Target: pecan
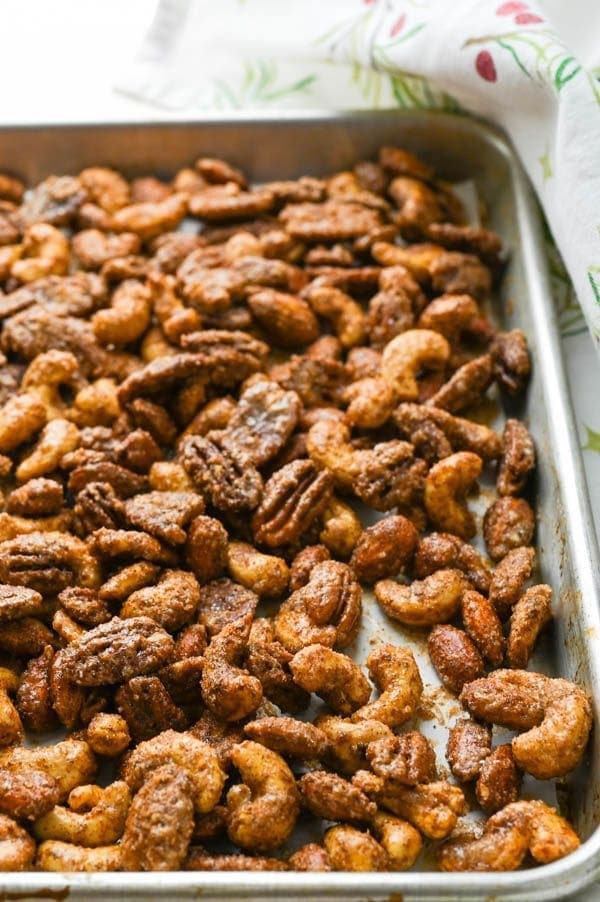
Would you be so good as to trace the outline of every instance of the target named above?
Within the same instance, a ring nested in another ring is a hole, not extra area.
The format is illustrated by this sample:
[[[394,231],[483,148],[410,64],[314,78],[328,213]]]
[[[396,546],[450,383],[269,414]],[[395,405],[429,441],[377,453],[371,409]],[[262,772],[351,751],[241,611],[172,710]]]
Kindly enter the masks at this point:
[[[452,534],[435,532],[422,538],[418,546],[414,560],[414,567],[415,575],[419,578],[423,578],[441,569],[452,568],[462,570],[471,584],[480,592],[488,593],[491,575],[489,563],[472,546]]]
[[[80,206],[86,199],[86,193],[78,179],[68,176],[56,176],[52,175],[38,184],[29,194],[26,200],[19,209],[17,216],[19,223],[24,226],[40,222],[49,223],[53,225],[66,225],[72,220]]]
[[[254,621],[251,627],[247,648],[246,665],[249,672],[260,680],[264,695],[285,712],[297,713],[306,709],[310,700],[310,695],[295,684],[288,666],[293,656],[274,636],[274,629],[272,621],[260,618]]]
[[[32,658],[28,663],[21,677],[16,698],[16,707],[23,723],[26,728],[34,732],[46,732],[57,727],[57,718],[53,708],[50,687],[50,670],[55,650],[50,646],[46,646],[38,657]]]
[[[222,511],[239,512],[253,510],[259,503],[262,491],[262,478],[256,469],[242,457],[241,459],[210,439],[217,433],[209,433],[208,437],[192,436],[184,442],[181,452],[181,462],[196,487],[212,506]]]
[[[122,466],[107,460],[101,460],[96,462],[88,463],[81,466],[77,466],[71,471],[68,482],[68,490],[73,493],[79,493],[91,483],[95,485],[102,484],[107,485],[122,499],[146,490],[148,486],[147,479]],[[96,500],[91,503],[96,507]]]
[[[250,614],[253,616],[258,603],[258,598],[255,593],[228,579],[221,579],[209,583],[200,589],[198,607],[198,621],[205,626],[210,636],[217,634],[228,625]]]
[[[321,204],[311,203],[289,204],[281,211],[280,216],[287,232],[294,237],[312,241],[338,241],[361,236],[365,233],[377,228],[381,222],[380,215],[376,210],[370,209],[358,203],[331,200]]]
[[[68,534],[57,532],[35,532],[1,543],[0,548],[0,580],[15,586],[24,586],[45,594],[55,594],[75,582],[84,587],[93,587],[99,585],[99,569],[97,560],[92,556],[82,541]]]
[[[279,453],[290,437],[298,421],[301,409],[300,399],[295,392],[285,391],[276,383],[261,379],[242,391],[240,399],[219,439],[219,445],[224,449],[231,452],[234,456],[247,461],[255,467],[260,467]]]
[[[321,406],[336,402],[349,381],[349,371],[343,364],[336,360],[320,357],[316,358],[307,356],[294,356],[286,363],[274,368],[271,372],[271,377],[284,388],[295,391],[300,397],[305,407]]]
[[[379,511],[386,511],[396,507],[409,509],[422,500],[423,490],[428,467],[425,461],[415,458],[413,445],[402,441],[392,441],[378,444],[371,450],[360,452],[360,469],[353,487],[355,494],[368,505]]]
[[[17,585],[0,585],[0,622],[15,620],[25,617],[39,615],[43,611],[42,595],[33,589]]]
[[[273,208],[275,197],[269,190],[259,189],[249,192],[243,191],[237,183],[231,182],[221,185],[211,186],[195,193],[189,199],[189,212],[193,215],[210,222],[222,222],[230,220],[250,219]]]
[[[135,742],[149,739],[170,728],[181,730],[187,726],[187,720],[184,713],[174,702],[160,679],[155,676],[136,676],[121,686],[115,696],[117,709],[126,722],[130,733]]]
[[[451,413],[455,413],[480,401],[492,382],[492,357],[487,354],[467,362],[453,373],[449,380],[443,384],[439,390],[426,401],[427,405],[447,410]]]
[[[452,772],[456,778],[462,782],[468,782],[476,779],[480,771],[482,762],[491,754],[492,731],[488,725],[480,724],[470,719],[460,719],[454,724],[449,733],[446,755]]]
[[[497,490],[500,495],[515,495],[522,491],[530,474],[535,469],[535,449],[531,435],[523,423],[515,419],[507,419],[503,434],[503,454],[500,460],[497,479]]]
[[[298,540],[324,510],[331,498],[333,487],[333,478],[327,470],[319,472],[310,460],[296,460],[284,466],[268,480],[265,486],[262,500],[252,519],[252,528],[257,542],[272,547],[290,544]]]
[[[509,332],[500,332],[495,338],[490,349],[494,367],[494,375],[500,387],[510,395],[520,394],[524,389],[528,381],[531,367],[528,348],[527,339],[521,330],[516,329]]]
[[[434,749],[426,738],[418,732],[410,732],[400,736],[378,739],[368,744],[366,751],[366,756],[373,772],[390,783],[398,783],[402,785],[414,785],[428,782],[434,777],[436,761]]]
[[[64,669],[74,683],[83,686],[98,686],[116,683],[157,670],[171,655],[173,648],[173,640],[155,621],[147,617],[135,617],[125,620],[115,617],[110,621],[88,631],[78,640],[72,643],[62,652]]]
[[[104,528],[100,528],[91,535],[88,541],[89,545],[101,558],[110,559],[125,557],[138,558],[147,561],[171,565],[175,563],[177,559],[173,550],[163,545],[156,539],[145,533],[131,530],[116,530]]]
[[[117,495],[110,483],[96,482],[89,482],[77,493],[73,510],[76,516],[79,534],[86,535],[98,529],[103,527],[114,529],[120,526],[124,518],[124,508],[123,503]]]
[[[56,514],[62,507],[64,503],[63,490],[61,484],[51,479],[40,478],[30,480],[23,485],[13,490],[6,499],[6,509],[8,513],[31,517],[38,517]]]
[[[204,502],[200,496],[192,492],[173,492],[158,491],[133,497],[124,503],[124,515],[129,523],[170,544],[183,544],[186,540],[186,528],[192,519],[203,512]]]
[[[112,619],[106,602],[99,597],[97,590],[77,587],[73,587],[62,590],[58,597],[61,606],[66,613],[77,622],[92,627]]]

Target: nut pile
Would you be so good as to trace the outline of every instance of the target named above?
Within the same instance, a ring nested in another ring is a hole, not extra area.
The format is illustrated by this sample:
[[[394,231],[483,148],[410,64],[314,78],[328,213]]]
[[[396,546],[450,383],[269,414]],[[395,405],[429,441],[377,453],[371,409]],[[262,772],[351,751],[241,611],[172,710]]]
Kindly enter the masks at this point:
[[[551,619],[551,587],[535,584],[534,511],[522,495],[535,464],[534,444],[524,423],[509,418],[502,435],[468,416],[491,388],[511,397],[525,390],[531,362],[522,332],[498,332],[480,310],[502,268],[502,244],[493,232],[467,225],[459,198],[424,163],[398,148],[383,147],[378,158],[326,179],[308,177],[249,187],[243,174],[222,160],[203,158],[167,183],[151,177],[127,181],[116,171],[94,166],[72,176],[50,177],[26,193],[18,180],[0,174],[0,474],[4,508],[0,516],[0,871],[211,870],[380,871],[410,869],[427,841],[443,870],[506,870],[560,859],[580,844],[571,825],[543,801],[519,798],[522,773],[550,781],[572,771],[583,755],[592,721],[589,699],[579,686],[525,669],[540,632]],[[365,586],[391,620],[423,632],[439,679],[466,711],[451,729],[445,766],[418,727],[423,683],[410,647],[375,643],[363,668],[347,655],[360,627]],[[484,468],[497,475],[497,494],[482,520],[488,559],[469,544],[477,525],[467,500]],[[318,841],[302,846],[290,839],[296,826],[310,824]],[[459,820],[472,808],[486,815],[478,831]],[[67,735],[53,744],[24,744],[59,728]],[[493,724],[515,731],[512,741],[493,744]],[[383,516],[365,529],[358,514],[367,507]],[[316,695],[321,712],[309,722],[307,708]],[[106,786],[95,783],[99,767],[112,774]],[[178,229],[191,216],[196,227]]]

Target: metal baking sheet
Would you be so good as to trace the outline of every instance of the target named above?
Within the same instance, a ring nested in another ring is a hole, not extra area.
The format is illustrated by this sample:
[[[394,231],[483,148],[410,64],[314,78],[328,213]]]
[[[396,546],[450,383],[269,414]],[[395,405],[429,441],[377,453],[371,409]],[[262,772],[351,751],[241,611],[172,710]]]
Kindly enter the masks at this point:
[[[530,666],[583,683],[592,695],[596,719],[600,716],[600,639],[598,550],[564,371],[536,205],[515,154],[499,132],[481,122],[441,114],[386,112],[310,114],[205,119],[201,122],[155,124],[12,127],[0,128],[0,169],[9,170],[33,183],[52,173],[73,173],[90,164],[114,165],[130,176],[159,172],[167,177],[199,155],[221,155],[245,170],[256,181],[335,172],[376,153],[381,144],[398,144],[423,156],[447,180],[474,184],[485,223],[502,235],[512,254],[507,272],[489,313],[501,327],[525,329],[533,355],[533,375],[526,399],[500,408],[500,398],[486,420],[498,427],[506,414],[525,418],[534,434],[538,452],[538,469],[533,490],[538,518],[537,541],[540,580],[553,585],[555,622],[551,638],[542,644]],[[560,786],[528,780],[523,791],[566,807],[584,841],[574,854],[550,865],[503,874],[437,873],[427,851],[412,871],[399,873],[217,873],[209,872],[74,874],[25,873],[0,875],[0,899],[97,897],[105,900],[132,898],[273,899],[416,900],[551,900],[576,896],[600,873],[600,731],[595,729],[586,761]],[[446,728],[460,706],[440,688],[427,656],[422,638],[385,619],[366,592],[363,625],[354,656],[362,662],[375,640],[410,643],[418,657],[434,719],[422,718],[418,725],[437,745],[438,762],[443,768]],[[480,514],[489,503],[491,486],[484,483],[474,509]]]

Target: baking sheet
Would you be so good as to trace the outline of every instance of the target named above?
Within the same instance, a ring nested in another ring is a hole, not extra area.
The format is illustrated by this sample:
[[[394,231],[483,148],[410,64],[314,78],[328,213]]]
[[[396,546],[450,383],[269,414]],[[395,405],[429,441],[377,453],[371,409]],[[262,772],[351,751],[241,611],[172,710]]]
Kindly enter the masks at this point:
[[[530,667],[578,680],[593,693],[596,718],[599,712],[600,622],[598,618],[597,548],[562,367],[537,213],[528,187],[513,154],[496,131],[473,121],[435,113],[376,113],[245,118],[162,125],[0,129],[0,165],[34,182],[53,172],[74,172],[91,163],[113,165],[130,175],[159,171],[168,176],[200,154],[223,155],[258,180],[334,172],[365,156],[372,156],[382,143],[396,143],[424,156],[446,179],[471,180],[490,218],[485,222],[501,234],[511,249],[511,262],[493,311],[504,328],[523,327],[532,347],[534,370],[527,398],[504,411],[528,420],[537,444],[539,462],[535,488],[538,516],[539,577],[555,589],[555,625],[553,639],[543,643]],[[578,830],[587,840],[574,855],[548,866],[506,874],[443,874],[429,871],[431,856],[425,851],[420,870],[391,874],[208,873],[55,875],[51,874],[0,875],[0,898],[61,897],[65,893],[106,898],[275,898],[409,899],[556,899],[577,893],[598,872],[600,807],[599,757],[595,730],[591,757],[559,791],[559,802],[568,804]],[[442,690],[426,655],[424,634],[410,632],[386,619],[366,592],[363,626],[356,650],[356,660],[364,660],[375,640],[412,644],[418,657],[429,700],[441,723],[424,718],[419,725],[437,744],[439,765],[443,765],[447,721],[459,710],[458,702]],[[524,790],[552,801],[553,786],[532,781]],[[483,483],[480,497],[472,506],[481,514],[489,502],[490,484]]]

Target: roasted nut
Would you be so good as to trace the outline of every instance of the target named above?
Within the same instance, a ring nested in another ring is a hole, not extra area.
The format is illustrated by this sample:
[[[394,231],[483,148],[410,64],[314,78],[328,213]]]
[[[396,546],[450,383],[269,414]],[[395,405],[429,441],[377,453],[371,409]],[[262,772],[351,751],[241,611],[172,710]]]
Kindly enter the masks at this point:
[[[305,872],[327,872],[332,870],[331,862],[327,853],[324,848],[315,843],[309,843],[299,849],[289,857],[287,863],[290,870]]]
[[[325,561],[313,567],[308,583],[294,592],[281,606],[274,620],[275,636],[289,651],[294,653],[309,645],[317,643],[329,647],[345,647],[351,643],[358,628],[361,611],[361,590],[348,566],[335,561]]]
[[[317,338],[319,333],[319,324],[308,302],[303,298],[269,288],[262,288],[251,293],[248,299],[248,305],[254,317],[275,345],[285,348],[298,348],[309,344]]]
[[[488,676],[466,685],[461,693],[460,700],[474,717],[524,732],[512,740],[512,748],[516,763],[523,770],[539,779],[549,779],[566,774],[575,767],[583,755],[591,727],[591,710],[587,695],[579,686],[562,679],[552,679],[540,674],[519,670],[498,670]]]
[[[326,820],[346,820],[352,822],[369,822],[376,811],[376,806],[362,791],[340,776],[324,771],[313,771],[304,775],[298,782],[298,786],[302,799],[303,804],[315,815]]]
[[[480,871],[509,871],[518,868],[528,850],[538,863],[548,863],[568,854],[578,847],[580,841],[571,826],[551,808],[540,800],[513,802],[489,818],[480,837],[475,839],[451,841],[441,847],[438,857],[439,867],[445,871],[475,870]]]
[[[245,741],[234,747],[231,756],[232,763],[238,770],[243,782],[232,786],[227,794],[226,801],[228,812],[228,836],[235,844],[252,851],[268,851],[284,843],[289,837],[294,827],[299,811],[299,799],[294,777],[288,766],[278,754],[255,742]]]
[[[262,717],[244,726],[244,735],[250,739],[263,745],[279,753],[308,761],[321,759],[328,749],[330,744],[326,734],[316,726],[299,721],[293,718],[280,716],[281,717]]]
[[[535,515],[529,504],[524,499],[507,496],[498,499],[486,511],[483,522],[483,535],[489,555],[495,561],[502,559],[513,549],[530,545],[535,528]]]
[[[314,521],[325,509],[331,497],[333,479],[327,471],[318,472],[315,466],[308,460],[298,460],[285,465],[268,480],[265,486],[262,500],[252,519],[252,528],[257,542],[273,548],[294,542],[302,536]]]
[[[296,653],[289,664],[294,680],[300,687],[308,692],[313,692],[320,696],[335,712],[345,716],[350,714],[367,702],[371,693],[371,687],[359,666],[355,664],[345,655],[333,651],[329,648],[318,644],[306,646]]]
[[[252,620],[258,603],[258,598],[254,592],[229,579],[224,578],[207,584],[201,588],[198,609],[198,621],[205,626],[207,632],[211,637],[219,633],[227,626],[241,620]]]
[[[149,774],[133,801],[128,812],[121,844],[122,856],[122,867],[127,870],[145,871],[174,870],[180,867],[186,855],[193,830],[192,780],[188,771],[169,763],[161,766]]]
[[[64,504],[63,490],[61,484],[51,479],[40,478],[31,480],[11,492],[6,499],[6,509],[8,513],[31,517],[40,517],[58,513]]]
[[[228,536],[226,530],[218,520],[207,516],[197,516],[190,525],[186,546],[186,560],[200,584],[207,583],[221,575],[227,563]],[[162,495],[163,491],[157,494]]]
[[[398,783],[402,785],[414,785],[428,782],[433,778],[435,771],[435,753],[433,747],[423,735],[417,732],[410,732],[402,735],[376,740],[367,745],[366,757],[374,773],[390,783]]]
[[[1,767],[0,772],[0,812],[20,820],[22,819],[35,820],[50,811],[58,801],[60,794],[56,781],[40,770],[26,767],[12,769]]]
[[[375,429],[384,425],[390,418],[396,404],[396,396],[392,387],[382,377],[366,377],[350,384],[344,391],[343,398],[349,404],[346,413],[346,420],[353,426],[366,429]]]
[[[464,501],[464,495],[478,477],[482,468],[482,460],[471,452],[458,452],[436,463],[430,470],[425,481],[424,501],[428,516],[435,526],[465,539],[471,538],[476,530],[474,520]]]
[[[121,846],[116,844],[94,848],[89,848],[53,840],[48,840],[40,844],[36,861],[39,868],[45,871],[56,872],[96,872],[120,870],[122,866],[122,855]]]
[[[293,656],[275,637],[272,620],[261,618],[253,622],[250,632],[246,662],[247,669],[260,680],[264,695],[282,710],[296,713],[307,709],[311,696],[294,683],[288,664]]]
[[[409,401],[416,400],[419,395],[419,388],[416,377],[423,369],[439,370],[444,368],[450,355],[450,347],[444,337],[438,333],[428,329],[412,329],[404,332],[394,338],[384,347],[381,363],[381,375],[393,387],[399,400]]]
[[[56,782],[59,794],[58,802],[65,800],[72,789],[88,782],[95,776],[96,764],[93,754],[86,742],[68,739],[49,746],[42,746],[35,748],[16,746],[0,751],[0,767],[5,768],[12,772],[27,769],[40,771]]]
[[[388,855],[392,869],[398,871],[407,870],[414,864],[422,849],[423,844],[419,831],[406,821],[383,812],[378,811],[371,821],[373,829],[377,836],[380,843]]]
[[[521,594],[527,580],[531,577],[535,561],[535,550],[530,547],[518,547],[511,550],[500,560],[494,571],[489,588],[489,600],[500,616],[504,617],[517,601]]]
[[[380,692],[379,698],[365,705],[352,715],[352,721],[378,720],[392,728],[402,724],[414,716],[423,689],[422,680],[411,649],[399,647],[388,644],[382,644],[369,654],[366,662],[371,678]]]
[[[70,645],[63,653],[63,664],[72,681],[81,686],[95,686],[116,683],[156,670],[167,660],[173,650],[173,642],[170,636],[149,617],[141,616],[123,620],[117,617],[106,623],[87,631],[80,639]]]
[[[334,870],[339,871],[363,872],[376,871],[385,871],[390,869],[390,861],[384,848],[369,834],[352,827],[343,825],[338,825],[329,829],[324,836],[324,845]]]
[[[217,716],[227,721],[235,721],[240,720],[256,711],[262,699],[262,687],[260,681],[243,670],[238,665],[241,661],[247,645],[252,615],[250,614],[227,625],[214,637],[206,651],[201,683],[202,697],[208,708]]]
[[[395,575],[410,561],[418,541],[418,534],[413,524],[405,517],[398,515],[390,515],[369,527],[363,532],[353,550],[350,565],[361,582],[372,583]]]
[[[469,361],[458,368],[451,376],[426,403],[439,409],[443,409],[452,413],[456,413],[478,402],[484,396],[492,381],[492,361],[490,355],[487,354]]]
[[[242,542],[230,542],[227,547],[227,565],[230,575],[239,583],[256,594],[260,598],[276,598],[281,596],[287,588],[290,576],[289,568],[283,559],[275,556],[262,553],[249,544]]]
[[[509,635],[507,645],[507,662],[510,667],[525,669],[535,646],[539,634],[543,627],[551,621],[552,617],[551,605],[552,589],[546,585],[536,585],[526,590],[514,606],[511,613]]]
[[[277,383],[261,378],[244,388],[238,403],[232,411],[225,428],[219,439],[220,446],[239,458],[246,460],[257,467],[261,467],[280,452],[292,434],[300,416],[301,404],[296,392],[284,391]]]
[[[200,590],[197,580],[191,573],[181,570],[166,570],[156,585],[138,589],[129,596],[121,608],[120,617],[127,619],[142,617],[149,617],[165,629],[174,632],[192,619],[200,600]]]
[[[183,445],[181,461],[194,485],[212,506],[220,510],[238,512],[253,510],[259,503],[262,490],[262,479],[257,470],[250,464],[236,458],[209,438],[196,436],[187,439]]]
[[[21,282],[29,283],[49,275],[62,275],[66,273],[69,263],[69,242],[59,229],[47,223],[39,222],[31,225],[26,228],[21,246],[20,258],[13,263],[10,270],[12,276]]]
[[[185,871],[280,871],[288,869],[286,863],[280,859],[249,855],[237,854],[225,854],[221,855],[209,853],[200,847],[192,847],[183,865]]]
[[[0,813],[0,872],[10,872],[23,871],[30,868],[35,856],[36,844],[29,834],[11,818]]]
[[[42,595],[33,589],[22,586],[0,585],[0,622],[17,620],[23,617],[42,614],[43,610],[43,602]]]
[[[304,548],[295,555],[290,570],[290,588],[292,592],[308,583],[313,569],[316,565],[330,559],[330,554],[327,548],[322,545],[312,545]]]
[[[69,795],[67,807],[58,805],[36,820],[32,830],[38,840],[52,839],[92,847],[102,846],[114,842],[121,837],[131,799],[128,785],[120,780],[103,789],[94,785],[87,785],[74,788]]]
[[[56,714],[53,710],[50,687],[50,669],[55,650],[48,644],[38,657],[31,658],[22,674],[16,696],[16,708],[25,727],[35,733],[48,731],[57,726]]]
[[[454,724],[449,733],[446,755],[453,775],[462,782],[469,782],[476,779],[480,772],[482,763],[491,753],[492,732],[490,727],[468,719],[460,719]]]
[[[516,419],[507,419],[503,433],[503,442],[504,450],[499,465],[497,481],[497,491],[501,496],[518,494],[522,491],[530,474],[534,470],[536,460],[533,440],[525,425]]]
[[[74,582],[83,587],[95,588],[100,582],[99,563],[82,541],[69,534],[51,531],[46,533],[36,532],[0,543],[0,580],[6,583],[28,587],[44,594],[55,594]]]
[[[327,752],[327,762],[336,769],[346,774],[352,774],[367,766],[366,757],[366,750],[369,744],[379,739],[391,738],[393,734],[388,726],[378,720],[366,720],[354,722],[343,718],[326,715],[320,715],[314,723],[330,739],[330,745]]]
[[[446,838],[455,827],[459,816],[465,814],[467,809],[464,795],[461,789],[445,781],[432,782],[409,787],[398,785],[392,786],[374,775],[359,771],[353,778],[353,782],[393,813],[409,822],[428,838],[438,840]]]
[[[467,589],[463,594],[461,602],[461,612],[465,630],[470,639],[474,642],[482,656],[494,666],[500,666],[504,658],[506,643],[504,637],[500,620],[491,602],[484,596],[477,592]]]
[[[509,332],[498,333],[493,342],[490,349],[494,365],[494,374],[499,386],[510,395],[517,395],[523,391],[528,381],[531,368],[528,349],[527,340],[524,334],[521,330],[516,329]]]
[[[95,753],[107,757],[115,757],[121,754],[130,743],[131,739],[126,721],[119,714],[99,713],[94,716],[88,725],[86,732],[86,740]]]
[[[521,778],[515,763],[511,746],[509,744],[496,747],[482,762],[475,789],[477,799],[484,811],[491,813],[499,810],[509,803],[518,801]]]
[[[331,322],[333,329],[343,348],[350,348],[362,343],[365,335],[365,317],[362,307],[348,295],[334,287],[312,284],[304,291],[304,295],[316,314]]]
[[[220,766],[216,752],[206,743],[201,741],[188,733],[178,733],[172,730],[167,730],[149,740],[139,743],[126,758],[122,767],[122,777],[134,793],[145,783],[152,772],[164,765],[171,764],[190,773],[193,785],[192,797],[195,811],[200,814],[210,812],[219,801],[225,780],[225,775]]]
[[[469,544],[450,534],[435,532],[423,537],[420,541],[415,554],[413,565],[415,575],[419,578],[426,577],[439,570],[450,568],[462,571],[469,582],[480,592],[486,593],[490,586],[490,568],[488,562]]]
[[[459,694],[464,685],[482,676],[485,672],[483,660],[476,646],[464,632],[448,624],[436,625],[429,635],[428,648],[430,659],[444,686],[455,694]]]
[[[320,542],[334,555],[343,559],[348,559],[363,531],[362,525],[358,516],[350,505],[343,502],[334,496],[330,500],[322,514],[323,527],[319,535]]]
[[[445,410],[432,406],[402,403],[397,408],[394,414],[394,419],[402,434],[412,437],[413,433],[425,423],[431,423],[439,428],[449,442],[454,451],[469,451],[475,453],[484,461],[494,460],[500,457],[502,453],[502,439],[496,432],[488,427],[464,418],[455,416]]]
[[[375,584],[375,596],[385,613],[390,617],[409,626],[431,626],[451,620],[459,608],[462,595],[467,586],[463,573],[459,570],[451,569],[442,569],[435,572],[421,581],[413,581],[410,586],[401,584],[393,580],[382,580]]]

